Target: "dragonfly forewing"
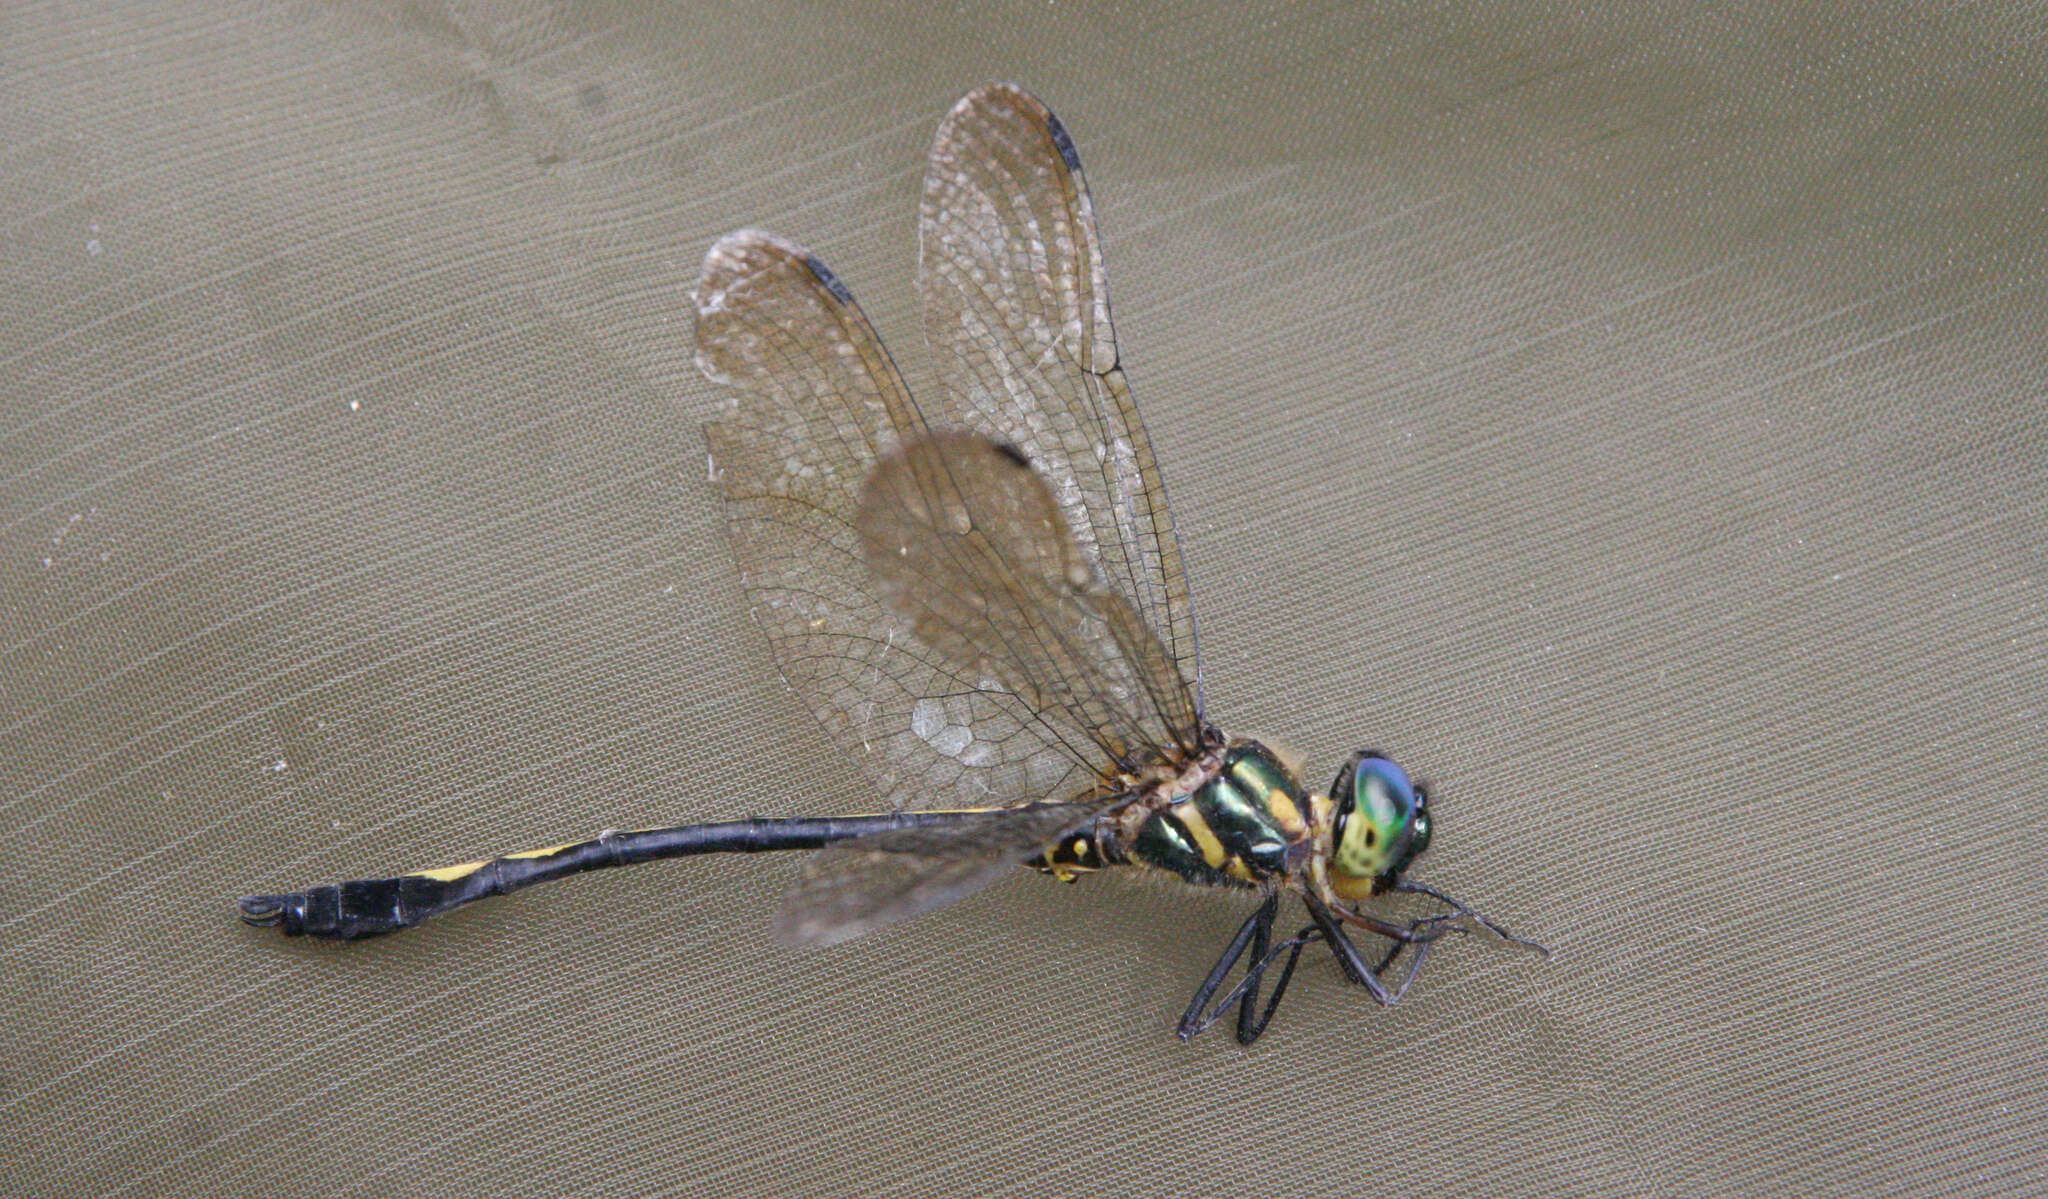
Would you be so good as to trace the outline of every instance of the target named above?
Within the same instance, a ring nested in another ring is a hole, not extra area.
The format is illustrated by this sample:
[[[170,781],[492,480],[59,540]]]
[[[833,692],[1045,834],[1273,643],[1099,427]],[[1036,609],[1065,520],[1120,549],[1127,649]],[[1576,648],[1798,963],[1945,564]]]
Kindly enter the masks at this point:
[[[943,394],[924,408],[937,424],[976,429],[1019,449],[1046,475],[1083,551],[1161,639],[1181,676],[1199,685],[1199,658],[1192,602],[1170,512],[1151,447],[1119,362],[1099,235],[1086,183],[1070,136],[1046,106],[1021,88],[995,83],[963,96],[942,122],[931,150],[920,205],[920,279],[926,333]],[[1181,706],[1176,723],[1199,724],[1198,687]]]
[[[730,404],[705,427],[714,483],[723,495],[729,541],[757,620],[770,640],[784,678],[841,748],[861,764],[893,808],[970,805],[1074,794],[1098,778],[1079,729],[1049,736],[1040,715],[987,679],[966,672],[912,634],[909,622],[883,603],[862,553],[856,522],[861,484],[882,456],[926,429],[885,350],[849,293],[802,247],[765,233],[744,230],[721,239],[707,255],[696,294],[698,363],[706,374],[734,389]]]

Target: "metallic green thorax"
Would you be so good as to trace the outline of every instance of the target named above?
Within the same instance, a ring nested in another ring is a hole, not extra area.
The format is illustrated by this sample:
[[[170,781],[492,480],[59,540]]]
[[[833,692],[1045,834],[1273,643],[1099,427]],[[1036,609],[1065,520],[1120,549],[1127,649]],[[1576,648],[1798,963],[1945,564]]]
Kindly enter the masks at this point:
[[[1073,836],[1029,864],[1060,876],[1130,861],[1168,871],[1189,882],[1204,885],[1251,886],[1287,875],[1291,859],[1307,852],[1306,798],[1299,782],[1262,744],[1241,740],[1226,752],[1216,773],[1186,797],[1148,811],[1122,844],[1108,845],[1087,834]]]

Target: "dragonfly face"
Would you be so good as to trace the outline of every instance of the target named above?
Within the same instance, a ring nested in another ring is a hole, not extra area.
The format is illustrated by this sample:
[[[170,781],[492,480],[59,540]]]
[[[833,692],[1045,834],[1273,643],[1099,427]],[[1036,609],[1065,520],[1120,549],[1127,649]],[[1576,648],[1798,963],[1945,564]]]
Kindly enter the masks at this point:
[[[1400,766],[1375,751],[1361,750],[1355,753],[1334,779],[1330,795],[1334,809],[1330,866],[1333,888],[1346,898],[1358,898],[1392,888],[1415,859],[1427,849],[1432,831],[1425,790],[1413,782]]]

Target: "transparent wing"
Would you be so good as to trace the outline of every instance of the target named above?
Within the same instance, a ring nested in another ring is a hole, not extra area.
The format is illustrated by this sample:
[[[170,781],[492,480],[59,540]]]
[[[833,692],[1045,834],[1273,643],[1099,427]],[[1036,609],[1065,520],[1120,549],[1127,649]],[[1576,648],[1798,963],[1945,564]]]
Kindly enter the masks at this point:
[[[707,254],[696,295],[697,363],[708,376],[734,389],[728,410],[706,425],[713,481],[724,496],[729,540],[758,621],[776,649],[785,678],[832,737],[866,769],[893,806],[973,806],[1078,794],[1114,769],[1082,730],[1065,722],[1061,711],[1044,712],[912,632],[913,621],[885,605],[865,558],[856,523],[863,483],[883,458],[926,430],[885,351],[847,290],[804,248],[764,233],[743,230],[721,239]]]
[[[1161,750],[1198,753],[1202,740],[1183,683],[1156,636],[1122,594],[1105,586],[1084,556],[1046,482],[1017,451],[973,433],[934,433],[905,444],[878,464],[863,489],[857,522],[862,548],[885,605],[910,623],[911,634],[984,688],[1015,695],[1051,729],[1077,729],[1123,770],[1135,771],[1162,758]]]
[[[798,884],[785,899],[776,921],[776,933],[785,943],[832,944],[965,898],[1012,872],[1018,864],[1038,854],[1066,834],[1088,823],[1107,804],[1095,802],[1037,804],[985,813],[985,819],[971,824],[903,830],[864,837],[821,850],[807,861]]]
[[[938,129],[926,173],[920,209],[921,285],[927,338],[944,388],[943,409],[927,406],[936,423],[974,429],[1020,449],[1047,477],[1086,558],[1160,636],[1181,677],[1197,683],[1174,721],[1199,724],[1199,658],[1194,613],[1167,501],[1148,439],[1120,367],[1093,207],[1071,138],[1055,116],[1033,96],[1013,86],[996,83],[971,92],[957,103]]]

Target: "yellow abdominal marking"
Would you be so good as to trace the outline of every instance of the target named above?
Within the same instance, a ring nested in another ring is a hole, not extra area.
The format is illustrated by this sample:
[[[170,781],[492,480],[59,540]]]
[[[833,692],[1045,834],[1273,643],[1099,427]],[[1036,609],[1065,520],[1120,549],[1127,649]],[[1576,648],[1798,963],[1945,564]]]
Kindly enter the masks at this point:
[[[414,872],[410,877],[422,877],[441,882],[451,882],[469,875],[490,864],[490,860],[479,860],[452,866]]]
[[[530,859],[550,856],[575,847],[580,843],[567,843],[539,849],[517,852],[504,855],[508,859]]]
[[[1056,860],[1057,849],[1048,850],[1045,856],[1046,864],[1045,869],[1061,882],[1073,883],[1081,873],[1092,872],[1097,868],[1087,862],[1092,846],[1086,837],[1075,836],[1068,850],[1076,860],[1072,862]]]
[[[426,878],[441,882],[451,882],[472,874],[499,859],[486,859],[438,868],[413,872],[408,877]],[[531,859],[547,857],[575,847],[580,843],[566,843],[543,848],[504,854],[503,859]]]

